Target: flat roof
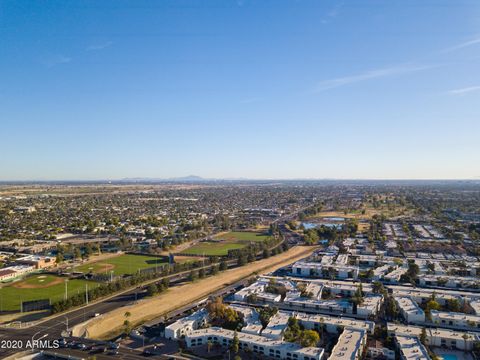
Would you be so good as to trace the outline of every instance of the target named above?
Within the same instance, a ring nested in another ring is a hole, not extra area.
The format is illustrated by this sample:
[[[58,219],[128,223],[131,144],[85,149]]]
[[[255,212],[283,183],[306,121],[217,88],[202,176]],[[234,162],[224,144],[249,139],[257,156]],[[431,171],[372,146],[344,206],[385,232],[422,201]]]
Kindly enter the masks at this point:
[[[402,355],[405,360],[429,360],[431,359],[424,345],[419,341],[418,337],[410,336],[396,336],[396,340],[399,348]]]
[[[412,298],[404,296],[400,297],[395,296],[394,299],[402,310],[406,313],[411,314],[424,314],[424,312]]]
[[[348,359],[355,360],[357,354],[361,348],[362,342],[366,334],[364,330],[346,328],[342,333],[333,349],[329,359]]]

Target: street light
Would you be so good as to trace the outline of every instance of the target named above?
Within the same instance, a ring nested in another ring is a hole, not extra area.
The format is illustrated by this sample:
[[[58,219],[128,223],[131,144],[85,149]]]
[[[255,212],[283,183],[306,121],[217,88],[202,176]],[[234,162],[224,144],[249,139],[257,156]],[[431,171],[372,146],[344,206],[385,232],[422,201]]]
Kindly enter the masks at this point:
[[[37,334],[43,331],[44,330],[40,330],[33,334],[33,335],[31,339],[32,341],[31,347],[31,351],[34,352],[35,350],[34,342],[35,340],[34,339]],[[38,341],[48,336],[47,332],[46,334],[45,334],[35,341],[37,341]]]

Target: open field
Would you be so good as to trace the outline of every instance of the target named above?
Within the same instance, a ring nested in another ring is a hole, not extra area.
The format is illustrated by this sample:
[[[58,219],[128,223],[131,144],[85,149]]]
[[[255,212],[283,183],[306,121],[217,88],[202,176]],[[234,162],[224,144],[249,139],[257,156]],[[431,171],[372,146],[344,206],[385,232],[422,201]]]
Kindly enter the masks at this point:
[[[97,262],[88,263],[74,268],[74,270],[86,273],[92,272],[93,273],[105,273],[109,274],[111,270],[115,275],[132,274],[141,269],[149,268],[167,263],[160,258],[153,256],[140,255],[124,254]]]
[[[67,278],[60,277],[53,275],[35,274],[23,280],[1,288],[0,295],[1,311],[19,311],[21,302],[26,301],[44,299],[50,299],[52,302],[63,298],[65,293],[65,281]],[[84,292],[86,283],[90,289],[99,285],[94,282],[78,279],[70,279],[67,285],[68,294],[74,294],[78,292]]]
[[[220,234],[215,236],[214,239],[235,242],[239,243],[246,242],[260,242],[265,240],[269,238],[269,236],[262,233],[254,232],[228,232],[226,233]]]
[[[308,219],[331,218],[338,218],[366,220],[370,219],[376,214],[380,214],[380,212],[372,211],[368,211],[364,214],[363,215],[360,211],[356,212],[349,212],[346,214],[342,211],[323,211],[321,212],[316,214],[316,215],[308,217]]]
[[[240,249],[246,246],[251,242],[262,242],[269,238],[269,236],[258,232],[227,232],[214,236],[214,241],[210,241],[200,242],[182,251],[181,253],[195,255],[204,255],[222,256],[227,255],[229,250]]]
[[[227,255],[229,250],[240,249],[246,246],[245,244],[233,243],[204,242],[201,242],[183,251],[182,253],[185,254],[200,255],[223,256]]]
[[[413,211],[407,209],[406,207],[402,207],[398,206],[394,208],[389,209],[387,206],[383,206],[376,209],[372,207],[368,206],[365,210],[364,214],[362,210],[351,210],[346,213],[343,211],[324,211],[320,212],[313,216],[308,217],[308,219],[317,219],[327,217],[351,219],[366,220],[372,219],[374,215],[384,215],[387,217],[391,217],[409,214]]]
[[[120,329],[125,319],[124,315],[127,311],[131,313],[129,320],[134,324],[138,324],[142,322],[147,321],[167,313],[192,302],[205,297],[209,294],[255,273],[267,273],[306,257],[315,251],[318,247],[297,246],[279,255],[254,262],[242,267],[225,271],[214,276],[199,280],[195,282],[171,288],[166,292],[158,296],[140,301],[134,305],[126,306],[105,314],[101,317],[93,319],[87,323],[79,325],[74,331],[75,335],[82,334],[86,328],[90,338],[98,338],[107,337]]]

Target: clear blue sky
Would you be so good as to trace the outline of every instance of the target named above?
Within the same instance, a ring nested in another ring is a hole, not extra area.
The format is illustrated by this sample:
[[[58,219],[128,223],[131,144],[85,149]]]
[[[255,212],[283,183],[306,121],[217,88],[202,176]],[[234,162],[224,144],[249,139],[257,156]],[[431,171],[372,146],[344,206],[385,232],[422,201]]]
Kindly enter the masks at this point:
[[[0,0],[0,180],[48,179],[116,179],[126,177],[172,177],[193,174],[205,177],[289,178],[480,178],[480,1],[471,0],[308,1],[261,0],[121,1],[40,1]]]

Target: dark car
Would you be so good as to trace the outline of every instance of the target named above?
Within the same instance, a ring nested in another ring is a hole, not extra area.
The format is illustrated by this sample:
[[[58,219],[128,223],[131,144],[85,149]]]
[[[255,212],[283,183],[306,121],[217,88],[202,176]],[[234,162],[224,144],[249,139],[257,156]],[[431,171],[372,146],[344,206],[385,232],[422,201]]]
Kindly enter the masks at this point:
[[[108,345],[108,349],[114,350],[119,349],[119,345],[117,343],[111,342]]]
[[[73,347],[73,348],[83,350],[86,348],[86,345],[82,343],[76,343],[78,344],[74,344]]]
[[[99,346],[101,347],[97,347],[91,348],[93,349],[89,352],[92,354],[97,354],[104,353],[107,349],[103,346]]]
[[[63,338],[62,338],[58,340],[59,347],[62,348],[66,348],[68,345],[67,341]]]
[[[150,350],[146,349],[142,352],[142,356],[149,357],[154,355]]]

